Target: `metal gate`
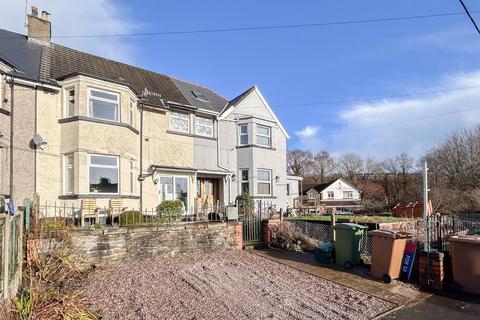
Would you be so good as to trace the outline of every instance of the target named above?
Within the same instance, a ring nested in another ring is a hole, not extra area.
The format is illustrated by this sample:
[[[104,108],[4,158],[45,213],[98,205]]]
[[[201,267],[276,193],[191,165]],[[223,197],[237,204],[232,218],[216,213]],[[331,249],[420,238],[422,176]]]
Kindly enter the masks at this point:
[[[267,207],[267,204],[263,201],[251,201],[250,203],[244,202],[237,202],[239,220],[242,224],[243,228],[243,242],[246,244],[253,244],[261,241],[262,233],[262,217],[266,215],[261,213],[266,210],[271,210],[271,205]]]

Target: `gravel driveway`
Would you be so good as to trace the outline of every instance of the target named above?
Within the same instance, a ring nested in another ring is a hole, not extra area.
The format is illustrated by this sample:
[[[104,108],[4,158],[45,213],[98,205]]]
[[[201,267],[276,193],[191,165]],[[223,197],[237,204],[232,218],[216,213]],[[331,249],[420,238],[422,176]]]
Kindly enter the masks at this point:
[[[169,260],[155,260],[126,263],[95,271],[89,275],[82,286],[82,292],[88,299],[90,305],[94,310],[98,310],[105,319],[370,319],[397,306],[377,298],[314,276],[244,251],[228,251],[207,254],[193,257],[181,257]]]

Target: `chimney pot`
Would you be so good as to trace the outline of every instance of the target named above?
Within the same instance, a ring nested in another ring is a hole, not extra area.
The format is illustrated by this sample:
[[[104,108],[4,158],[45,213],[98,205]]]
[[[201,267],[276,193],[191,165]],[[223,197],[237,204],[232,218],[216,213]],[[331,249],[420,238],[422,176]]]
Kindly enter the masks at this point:
[[[49,13],[46,11],[42,11],[41,14],[41,18],[44,20],[48,21],[48,19]]]
[[[32,6],[31,9],[31,15],[35,17],[38,17],[38,8],[34,6]]]

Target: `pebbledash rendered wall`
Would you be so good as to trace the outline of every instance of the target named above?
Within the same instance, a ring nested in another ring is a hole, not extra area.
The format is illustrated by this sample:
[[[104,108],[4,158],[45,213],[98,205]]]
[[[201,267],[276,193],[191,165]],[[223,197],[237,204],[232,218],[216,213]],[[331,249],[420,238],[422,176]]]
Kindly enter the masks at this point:
[[[169,258],[181,255],[202,254],[208,252],[223,250],[241,250],[243,245],[242,236],[242,224],[236,221],[230,222],[184,223],[154,227],[144,227],[92,229],[86,229],[72,230],[70,234],[71,242],[76,255],[75,262],[78,266],[84,268],[106,265],[123,261],[153,258]],[[44,247],[41,251],[46,249],[38,240],[30,240],[28,245],[29,256],[35,256],[36,249]]]

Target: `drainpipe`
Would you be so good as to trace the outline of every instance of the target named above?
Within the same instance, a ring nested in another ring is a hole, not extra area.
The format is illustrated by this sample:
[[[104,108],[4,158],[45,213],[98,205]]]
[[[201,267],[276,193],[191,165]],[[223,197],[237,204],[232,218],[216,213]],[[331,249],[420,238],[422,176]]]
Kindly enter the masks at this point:
[[[10,201],[12,201],[13,197],[13,159],[14,155],[13,152],[14,146],[13,139],[14,129],[13,131],[14,120],[13,122],[14,116],[14,82],[13,77],[10,77],[10,87],[11,91],[10,106],[10,149],[9,156],[10,160],[9,169],[9,187]]]
[[[140,111],[140,153],[139,160],[140,158],[139,171],[140,175],[143,174],[143,103],[139,102],[138,104]],[[140,199],[139,200],[139,207],[141,214],[143,210],[143,179],[138,179],[140,183],[139,188]]]

